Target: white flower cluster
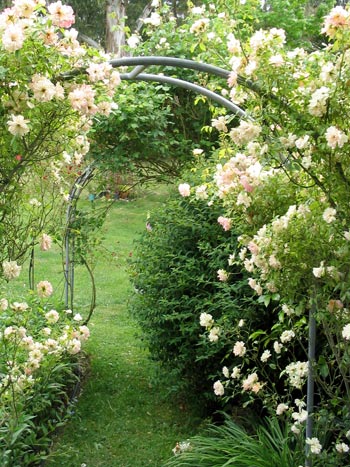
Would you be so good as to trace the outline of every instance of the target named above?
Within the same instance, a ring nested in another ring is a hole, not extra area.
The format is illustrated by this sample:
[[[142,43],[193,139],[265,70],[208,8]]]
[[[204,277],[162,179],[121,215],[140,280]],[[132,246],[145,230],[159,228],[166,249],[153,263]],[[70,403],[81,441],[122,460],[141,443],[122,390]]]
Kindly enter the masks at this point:
[[[5,373],[0,378],[0,389],[5,393],[13,389],[23,391],[34,384],[38,369],[45,365],[46,360],[50,357],[50,365],[54,362],[53,356],[59,360],[64,353],[74,355],[81,351],[82,342],[89,338],[90,334],[88,327],[84,325],[74,326],[68,322],[64,323],[64,318],[55,310],[50,310],[45,313],[46,324],[39,329],[33,318],[35,314],[29,305],[25,302],[14,302],[10,304],[6,298],[0,299],[1,309],[12,313],[13,324],[2,329],[0,333],[0,344],[6,345],[7,352],[12,358]],[[76,322],[81,319],[79,314],[72,319]],[[28,323],[27,328],[20,324],[24,322]],[[34,328],[30,328],[33,321]],[[48,281],[41,281],[48,284]],[[25,315],[25,321],[22,320]]]
[[[290,385],[293,387],[300,389],[303,385],[308,374],[308,362],[304,362],[296,361],[298,362],[293,362],[288,365],[285,369],[285,371],[288,376]]]
[[[206,330],[209,330],[208,338],[210,342],[217,342],[219,338],[220,333],[220,329],[218,326],[214,326],[214,320],[211,314],[204,312],[202,312],[200,316],[200,325],[206,328]]]

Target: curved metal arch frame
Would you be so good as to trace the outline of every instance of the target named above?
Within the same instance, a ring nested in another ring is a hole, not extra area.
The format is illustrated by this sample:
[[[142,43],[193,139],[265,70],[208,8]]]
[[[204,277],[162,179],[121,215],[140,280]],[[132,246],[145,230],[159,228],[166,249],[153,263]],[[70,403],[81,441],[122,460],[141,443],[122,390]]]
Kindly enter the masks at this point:
[[[231,112],[240,118],[244,117],[249,118],[245,111],[224,97],[204,87],[191,82],[162,74],[150,73],[143,73],[148,67],[155,66],[182,68],[205,73],[209,75],[213,75],[226,80],[229,76],[229,71],[219,67],[186,59],[182,59],[173,57],[151,56],[144,56],[140,57],[124,57],[117,59],[113,59],[108,63],[114,68],[134,67],[130,72],[122,72],[120,75],[121,80],[132,81],[138,81],[159,82],[186,89],[202,95],[217,103]],[[66,214],[66,227],[64,239],[65,252],[64,265],[64,275],[65,279],[64,296],[65,307],[73,310],[74,306],[74,237],[71,241],[70,223],[74,220],[77,202],[83,189],[93,177],[95,169],[94,165],[90,165],[85,170],[75,181],[69,193],[69,202]],[[75,70],[73,74],[84,72],[83,70]]]

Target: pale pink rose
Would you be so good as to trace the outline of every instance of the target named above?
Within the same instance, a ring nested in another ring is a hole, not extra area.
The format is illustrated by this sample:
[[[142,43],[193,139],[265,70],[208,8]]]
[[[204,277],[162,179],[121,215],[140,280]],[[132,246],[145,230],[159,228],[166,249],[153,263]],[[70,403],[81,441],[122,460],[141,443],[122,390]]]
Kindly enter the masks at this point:
[[[109,81],[109,85],[113,91],[114,93],[116,87],[121,83],[120,73],[116,70],[113,70],[110,75]]]
[[[209,332],[208,338],[210,342],[217,342],[219,338],[220,332],[220,328],[216,326],[215,326],[210,329],[210,334]]]
[[[310,449],[311,453],[316,454],[320,454],[322,450],[322,446],[319,441],[318,438],[314,437],[312,438],[306,438],[306,444],[310,446]]]
[[[286,411],[288,410],[289,406],[287,404],[282,403],[278,404],[278,405],[276,409],[276,413],[277,415],[281,415]]]
[[[252,390],[252,389],[258,382],[258,376],[255,372],[251,374],[242,382],[242,387],[244,391]]]
[[[186,183],[179,184],[178,189],[178,190],[181,196],[186,197],[190,196],[190,185],[187,183]]]
[[[14,3],[14,7],[13,8],[16,15],[20,17],[30,18],[34,11],[36,6],[36,4],[34,0],[16,0],[12,3]]]
[[[107,101],[102,101],[97,104],[98,111],[96,112],[101,114],[103,115],[108,116],[109,116],[112,110],[112,103],[111,103]]]
[[[348,324],[344,326],[342,330],[342,337],[346,340],[350,340],[350,324]]]
[[[4,261],[2,264],[3,272],[5,279],[9,281],[10,280],[17,278],[20,274],[21,270],[21,266],[18,265],[16,261]]]
[[[74,13],[72,7],[66,5],[62,5],[62,1],[58,1],[53,3],[48,6],[48,10],[51,16],[52,23],[56,26],[64,28],[69,28],[75,21]]]
[[[29,307],[29,305],[25,302],[14,302],[11,304],[11,308],[15,311],[20,312],[26,311]]]
[[[88,72],[89,79],[91,82],[95,82],[100,81],[106,79],[109,75],[112,69],[112,67],[109,63],[105,62],[107,63],[91,63],[87,69],[87,74]]]
[[[133,34],[127,39],[127,43],[130,48],[136,48],[140,41],[140,39],[137,35]]]
[[[265,383],[257,382],[253,384],[251,388],[251,391],[256,394],[263,388],[264,384]]]
[[[48,281],[40,281],[37,285],[37,292],[39,297],[42,298],[46,298],[52,295],[53,291],[53,289],[52,284]]]
[[[50,250],[50,249],[52,245],[52,238],[48,235],[44,233],[43,233],[41,238],[40,241],[40,248],[42,251],[46,251]]]
[[[334,37],[338,29],[344,29],[349,27],[349,12],[341,6],[337,6],[332,9],[325,19],[324,26],[321,32],[324,33],[330,37]]]
[[[256,243],[252,241],[250,241],[248,245],[248,248],[251,253],[255,255],[259,254],[260,249]]]
[[[56,88],[54,84],[47,78],[43,76],[37,74],[32,77],[32,81],[30,86],[33,91],[34,98],[40,102],[47,102],[52,100],[55,96],[56,92]]]
[[[279,67],[283,65],[284,63],[284,59],[282,55],[280,54],[276,54],[278,55],[271,56],[269,60],[269,62],[272,66]]]
[[[217,220],[220,225],[222,226],[225,231],[229,231],[231,229],[232,225],[232,220],[229,218],[223,216],[219,216]]]
[[[219,380],[215,382],[213,386],[215,395],[219,396],[223,396],[225,391],[223,386],[220,380]]]
[[[24,33],[21,27],[17,25],[13,24],[7,27],[4,32],[2,36],[2,44],[3,48],[9,52],[14,52],[22,48],[25,38]]]
[[[79,330],[81,335],[80,339],[83,340],[87,340],[90,336],[90,332],[89,328],[85,325],[81,326],[79,326]]]
[[[28,127],[29,120],[25,119],[22,115],[12,115],[10,120],[7,121],[8,129],[11,134],[15,136],[20,136],[22,137],[30,131],[29,126]]]
[[[342,442],[343,443],[337,443],[335,446],[337,452],[342,453],[348,453],[350,449],[348,445],[346,443]]]
[[[46,29],[45,30],[42,34],[43,34],[43,40],[45,45],[52,45],[58,42],[59,38],[54,28],[52,27],[50,27]]]
[[[263,290],[260,284],[253,278],[249,278],[248,281],[249,286],[259,295],[262,295]]]
[[[226,282],[227,281],[229,276],[228,272],[222,269],[220,269],[217,271],[217,275],[218,279],[222,282]]]
[[[336,210],[333,208],[328,207],[330,208],[326,208],[322,216],[325,222],[327,223],[331,223],[335,221],[336,219]]]
[[[219,131],[226,132],[228,131],[228,129],[226,125],[226,120],[225,116],[220,116],[218,118],[212,119],[211,124],[211,125]]]
[[[67,352],[73,355],[79,353],[81,349],[81,343],[79,339],[78,338],[74,338],[67,342]]]
[[[327,130],[325,134],[328,146],[333,149],[337,147],[342,148],[344,144],[348,142],[348,136],[343,132],[334,126],[330,126]]]
[[[246,351],[245,343],[242,341],[237,341],[234,346],[233,349],[233,354],[236,356],[242,357],[245,355]]]
[[[230,88],[236,85],[237,83],[238,73],[235,71],[231,71],[227,80],[227,83]]]
[[[82,84],[78,86],[73,90],[69,93],[68,97],[73,109],[78,111],[85,115],[93,115],[98,111],[98,107],[95,103],[95,90],[89,85]]]
[[[56,323],[59,319],[59,315],[57,311],[55,310],[49,310],[45,315],[46,320],[51,324],[52,324]]]
[[[247,177],[245,176],[241,176],[240,178],[240,182],[242,185],[245,191],[250,193],[251,192],[253,191],[253,187],[249,182]]]
[[[249,122],[241,121],[239,126],[231,130],[229,134],[234,143],[238,145],[243,145],[255,139],[260,135],[261,129],[259,126]]]
[[[190,32],[195,34],[199,34],[205,31],[208,27],[209,23],[209,19],[207,18],[201,18],[193,23],[190,29]]]

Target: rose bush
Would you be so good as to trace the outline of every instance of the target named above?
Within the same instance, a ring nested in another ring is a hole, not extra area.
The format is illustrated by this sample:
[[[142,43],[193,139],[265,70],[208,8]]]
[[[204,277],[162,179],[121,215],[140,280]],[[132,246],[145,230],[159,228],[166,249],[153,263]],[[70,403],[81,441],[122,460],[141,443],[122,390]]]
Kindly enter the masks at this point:
[[[108,65],[106,56],[94,50],[81,46],[77,40],[77,31],[70,27],[74,24],[74,10],[58,1],[47,5],[43,0],[15,0],[10,8],[5,9],[0,15],[1,97],[2,102],[0,143],[1,149],[0,193],[2,206],[0,235],[2,260],[23,262],[29,247],[37,241],[42,232],[53,233],[60,217],[60,200],[66,202],[71,184],[82,167],[84,157],[90,148],[87,134],[94,115],[101,114],[107,115],[112,111],[115,88],[120,81],[119,74]],[[81,73],[80,69],[86,69],[86,73]]]
[[[347,88],[349,80],[349,54],[347,45],[350,32],[350,14],[348,8],[336,7],[325,17],[322,29],[324,46],[316,50],[288,47],[288,34],[283,29],[274,27],[268,30],[242,26],[242,18],[236,10],[243,11],[247,2],[235,2],[234,19],[218,5],[193,7],[189,16],[173,35],[166,32],[175,29],[173,18],[167,19],[165,10],[160,10],[149,23],[151,39],[142,48],[148,51],[159,50],[168,56],[179,50],[178,55],[217,65],[230,70],[227,87],[217,80],[200,76],[201,82],[228,97],[246,111],[246,117],[240,121],[221,110],[214,110],[211,131],[217,133],[221,148],[215,152],[216,161],[204,169],[207,202],[215,211],[219,207],[222,227],[232,225],[239,236],[240,247],[227,256],[233,267],[242,267],[248,275],[247,283],[255,293],[256,302],[269,307],[269,320],[252,324],[249,315],[243,326],[226,318],[227,312],[222,312],[222,325],[208,313],[198,316],[199,323],[207,330],[207,343],[213,346],[212,330],[232,357],[232,363],[223,367],[213,383],[215,392],[223,401],[260,401],[267,411],[287,423],[294,436],[302,437],[308,415],[314,419],[314,436],[306,440],[308,451],[315,465],[330,466],[343,465],[343,455],[348,451],[349,423],[349,253],[349,134],[347,126],[349,103]],[[317,329],[316,359],[307,363],[308,323],[310,313],[316,321]],[[306,412],[306,380],[311,370],[315,374],[316,389],[315,410],[313,414]],[[195,183],[185,179],[179,187],[180,193],[190,203],[201,192],[203,181]],[[219,270],[218,283],[226,283],[231,270],[226,267]],[[185,36],[191,44],[185,51],[180,48]],[[183,38],[172,47],[171,38],[177,34]]]
[[[53,292],[51,282],[44,280],[37,283],[36,291],[29,294],[25,301],[9,295],[0,299],[0,411],[1,415],[0,432],[0,457],[2,466],[27,465],[38,465],[44,459],[50,444],[50,437],[55,429],[64,423],[67,416],[69,407],[74,401],[77,391],[81,361],[78,357],[82,349],[82,345],[89,337],[89,330],[87,326],[82,325],[82,318],[78,313],[74,314],[60,305],[54,305],[50,298]]]
[[[317,438],[308,439],[309,455],[315,457],[315,465],[338,465],[344,452],[339,446],[347,443],[348,423],[349,374],[347,364],[349,352],[347,328],[349,317],[349,207],[348,200],[349,178],[349,159],[347,120],[349,102],[346,90],[349,74],[347,42],[350,30],[349,10],[337,6],[326,16],[322,31],[330,43],[321,50],[309,52],[301,48],[287,50],[285,33],[282,29],[261,30],[254,33],[247,42],[241,43],[232,28],[227,47],[229,54],[227,64],[232,70],[228,83],[231,100],[245,107],[247,118],[238,124],[224,115],[213,121],[213,126],[220,131],[222,148],[213,176],[209,198],[211,203],[226,206],[226,218],[231,219],[240,236],[241,247],[235,258],[249,274],[248,283],[255,293],[257,302],[274,305],[273,322],[268,332],[261,328],[250,329],[226,327],[230,331],[233,350],[232,364],[224,369],[223,374],[214,384],[216,395],[229,398],[244,393],[260,399],[268,410],[289,419],[292,431],[298,436],[303,432],[308,413],[305,408],[306,379],[312,367],[316,380],[316,407],[313,416]],[[307,364],[308,314],[313,312],[318,328],[316,359]],[[275,376],[267,378],[266,368],[275,370]],[[209,22],[205,30],[209,35]]]

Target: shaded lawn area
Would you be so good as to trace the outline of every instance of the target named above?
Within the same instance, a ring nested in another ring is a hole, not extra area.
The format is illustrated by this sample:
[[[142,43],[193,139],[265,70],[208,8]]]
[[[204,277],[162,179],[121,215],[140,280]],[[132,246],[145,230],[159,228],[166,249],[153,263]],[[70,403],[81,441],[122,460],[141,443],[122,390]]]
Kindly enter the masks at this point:
[[[169,388],[154,381],[158,370],[156,362],[150,361],[138,335],[138,326],[127,313],[127,304],[130,288],[127,272],[127,261],[132,253],[133,241],[145,227],[147,211],[164,200],[165,193],[149,193],[131,202],[115,202],[108,220],[105,233],[105,245],[117,252],[117,258],[114,263],[110,257],[103,258],[95,270],[97,290],[97,307],[89,324],[91,337],[85,348],[91,356],[90,373],[83,386],[83,390],[70,421],[56,439],[50,460],[44,464],[49,467],[69,466],[106,467],[138,467],[145,466],[160,467],[172,454],[172,449],[178,441],[186,439],[194,433],[200,420],[193,408],[185,407],[170,396]],[[88,279],[84,271],[77,268],[76,312],[85,307],[89,297]]]

